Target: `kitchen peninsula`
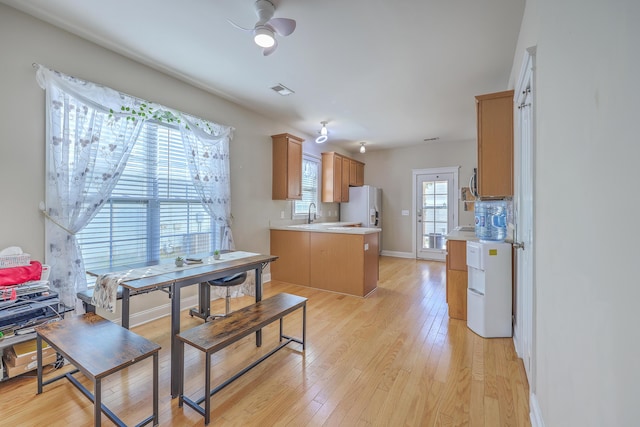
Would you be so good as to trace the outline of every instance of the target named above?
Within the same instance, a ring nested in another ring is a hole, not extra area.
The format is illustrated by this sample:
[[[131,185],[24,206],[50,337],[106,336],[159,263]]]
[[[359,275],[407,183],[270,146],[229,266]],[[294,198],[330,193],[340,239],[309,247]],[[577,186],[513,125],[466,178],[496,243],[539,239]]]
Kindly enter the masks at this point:
[[[376,289],[379,276],[379,228],[370,228],[358,227],[351,223],[319,223],[282,226],[271,226],[270,253],[279,259],[271,264],[271,279],[280,281],[363,297],[369,294]]]

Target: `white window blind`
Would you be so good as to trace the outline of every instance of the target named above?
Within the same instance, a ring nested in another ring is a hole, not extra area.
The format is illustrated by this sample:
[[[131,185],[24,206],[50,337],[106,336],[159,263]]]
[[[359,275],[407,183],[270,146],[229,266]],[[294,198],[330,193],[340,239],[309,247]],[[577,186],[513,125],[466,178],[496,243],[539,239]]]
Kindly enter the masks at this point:
[[[192,185],[179,129],[165,123],[146,122],[136,142],[122,175],[109,199],[87,226],[78,235],[86,270],[91,271],[105,268],[114,269],[120,266],[152,262],[193,254],[212,251],[217,236],[210,217],[205,211]]]
[[[311,156],[303,156],[302,169],[302,200],[296,200],[294,204],[294,215],[307,215],[308,213],[310,204],[314,202],[317,208],[318,204],[319,172],[319,161]]]

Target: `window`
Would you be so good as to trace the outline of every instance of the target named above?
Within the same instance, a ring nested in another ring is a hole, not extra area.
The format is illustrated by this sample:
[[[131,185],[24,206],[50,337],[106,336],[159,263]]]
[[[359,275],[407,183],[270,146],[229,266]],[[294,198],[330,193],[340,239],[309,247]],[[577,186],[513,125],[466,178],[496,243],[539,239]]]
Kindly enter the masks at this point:
[[[218,235],[210,216],[205,210],[192,183],[180,133],[178,129],[168,124],[150,121],[144,124],[136,141],[121,177],[108,200],[86,227],[77,236],[81,248],[86,271],[154,261],[171,258],[181,255],[212,251]]]
[[[46,92],[46,159],[45,190],[45,261],[51,266],[49,281],[65,305],[75,305],[77,290],[87,287],[86,271],[105,269],[116,270],[127,265],[157,262],[165,258],[211,250],[233,248],[233,238],[231,230],[229,156],[229,144],[233,128],[193,116],[37,65],[37,82]]]
[[[315,204],[317,213],[318,199],[319,176],[320,166],[319,159],[307,155],[303,155],[302,168],[302,199],[294,201],[294,217],[307,216],[309,211],[309,207],[311,203]]]

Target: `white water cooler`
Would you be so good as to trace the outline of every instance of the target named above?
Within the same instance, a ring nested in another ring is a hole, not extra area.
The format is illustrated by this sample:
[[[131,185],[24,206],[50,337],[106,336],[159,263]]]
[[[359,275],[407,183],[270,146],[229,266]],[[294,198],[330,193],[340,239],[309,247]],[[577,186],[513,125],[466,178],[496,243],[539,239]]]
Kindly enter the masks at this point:
[[[479,335],[486,338],[512,336],[512,274],[511,270],[512,258],[512,247],[511,243],[493,242],[481,242],[467,241],[467,250],[468,281],[467,300],[467,323],[469,328]]]

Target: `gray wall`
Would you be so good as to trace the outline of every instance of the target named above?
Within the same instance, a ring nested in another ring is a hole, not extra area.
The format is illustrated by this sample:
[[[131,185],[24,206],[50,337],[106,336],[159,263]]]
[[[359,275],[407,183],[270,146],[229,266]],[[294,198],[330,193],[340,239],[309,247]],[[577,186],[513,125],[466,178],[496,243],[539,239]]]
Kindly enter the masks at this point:
[[[537,137],[535,151],[535,325],[536,359],[532,401],[545,426],[636,426],[640,417],[640,407],[637,401],[640,394],[640,348],[638,336],[640,289],[637,270],[638,213],[637,186],[640,149],[638,130],[640,84],[637,74],[640,64],[638,53],[640,4],[637,0],[606,1],[602,0],[528,0],[518,50],[515,54],[513,77],[517,78],[525,48],[537,44]]]
[[[440,141],[389,150],[376,151],[370,150],[366,154],[353,157],[366,163],[365,172],[365,183],[383,188],[383,234],[382,238],[384,251],[408,254],[415,250],[415,237],[411,234],[415,213],[411,211],[414,195],[412,191],[413,170],[443,167],[459,167],[459,187],[468,186],[469,179],[476,164],[476,139],[465,141]],[[459,225],[473,225],[473,211],[464,212],[463,203],[459,201]],[[409,210],[410,216],[401,216],[401,210]],[[470,95],[469,103],[475,103],[474,96]]]

